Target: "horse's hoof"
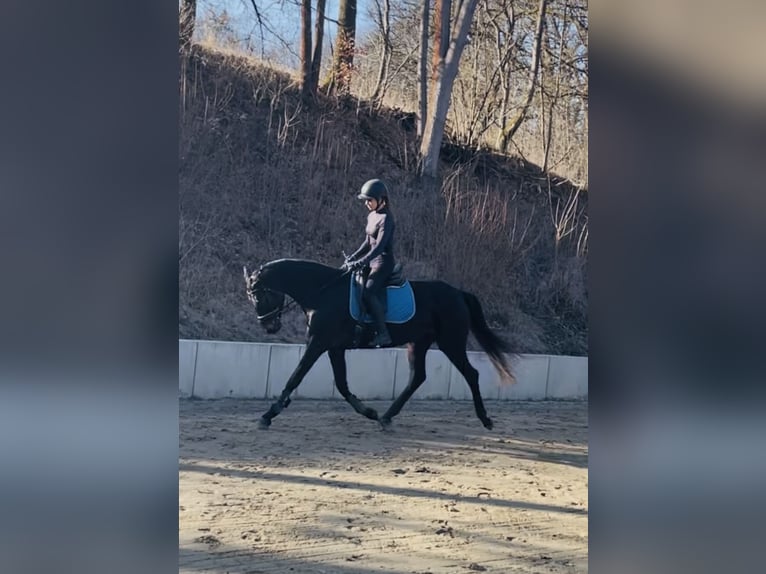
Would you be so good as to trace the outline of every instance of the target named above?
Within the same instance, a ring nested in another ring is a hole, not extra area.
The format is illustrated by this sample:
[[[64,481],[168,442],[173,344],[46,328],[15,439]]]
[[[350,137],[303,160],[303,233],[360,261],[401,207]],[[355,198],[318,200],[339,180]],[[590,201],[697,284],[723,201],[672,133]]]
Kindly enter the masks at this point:
[[[486,420],[482,420],[483,425],[486,429],[491,430],[492,430],[494,425],[491,419],[487,417]]]
[[[391,419],[387,417],[383,417],[383,418],[378,419],[378,421],[381,427],[381,430],[386,431],[390,431],[392,430],[391,423],[392,423]]]
[[[262,417],[259,419],[258,428],[261,430],[266,430],[270,428],[271,422],[269,419]]]
[[[378,414],[376,410],[371,408],[366,408],[362,414],[366,417],[372,420],[379,420],[378,418]]]

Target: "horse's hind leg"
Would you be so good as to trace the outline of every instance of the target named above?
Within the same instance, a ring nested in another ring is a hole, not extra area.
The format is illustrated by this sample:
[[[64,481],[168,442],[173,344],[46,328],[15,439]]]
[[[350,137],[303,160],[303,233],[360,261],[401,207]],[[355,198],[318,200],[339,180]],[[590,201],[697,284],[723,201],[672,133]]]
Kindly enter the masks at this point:
[[[450,340],[439,340],[439,348],[448,358],[463,376],[466,380],[471,391],[476,414],[486,429],[493,429],[493,423],[487,414],[480,391],[479,382],[479,373],[469,362],[464,343],[451,338]]]
[[[355,395],[350,392],[347,380],[347,372],[345,358],[345,349],[330,349],[328,353],[333,371],[335,384],[337,389],[346,401],[353,407],[355,411],[372,420],[378,420],[378,413],[373,409],[364,405]]]
[[[269,410],[261,416],[259,423],[259,428],[264,429],[269,427],[273,418],[289,405],[290,401],[290,394],[296,389],[310,369],[325,350],[317,345],[313,345],[309,343],[297,367],[291,375],[286,384],[278,400],[272,404]]]
[[[408,383],[403,391],[380,419],[380,423],[384,428],[390,425],[392,418],[398,414],[406,402],[410,399],[413,394],[426,379],[426,366],[425,361],[426,353],[433,341],[429,337],[414,343],[408,344],[408,349],[407,354],[410,367],[410,375]]]

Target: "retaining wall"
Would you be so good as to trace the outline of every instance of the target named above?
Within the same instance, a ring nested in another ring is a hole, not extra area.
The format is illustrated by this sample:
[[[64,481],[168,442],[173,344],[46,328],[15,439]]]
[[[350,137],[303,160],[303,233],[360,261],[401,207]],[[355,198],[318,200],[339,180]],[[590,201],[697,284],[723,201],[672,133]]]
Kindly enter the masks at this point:
[[[228,397],[245,398],[271,398],[279,395],[306,347],[302,345],[179,340],[179,391],[181,396],[207,399]],[[516,385],[501,385],[497,374],[488,357],[483,352],[468,352],[469,360],[478,371],[482,396],[486,399],[515,400],[586,399],[588,394],[588,357],[538,355],[523,355],[511,364],[517,380]],[[347,378],[351,391],[362,400],[392,399],[401,392],[408,382],[409,368],[405,348],[355,350],[346,352]],[[463,377],[438,349],[431,349],[426,356],[427,381],[413,395],[413,399],[440,399],[471,400],[470,391]],[[335,387],[329,359],[324,353],[293,394],[293,398],[341,399]]]

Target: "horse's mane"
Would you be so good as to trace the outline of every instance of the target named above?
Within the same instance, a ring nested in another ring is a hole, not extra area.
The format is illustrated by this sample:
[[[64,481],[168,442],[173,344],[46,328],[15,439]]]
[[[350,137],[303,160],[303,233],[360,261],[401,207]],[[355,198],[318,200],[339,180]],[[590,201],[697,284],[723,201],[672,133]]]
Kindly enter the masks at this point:
[[[343,273],[343,270],[325,265],[312,260],[284,258],[272,261],[265,264],[260,269],[259,274],[264,278],[268,276],[274,278],[279,277],[279,282],[299,280],[314,282],[325,282],[333,279]]]
[[[262,271],[266,271],[268,269],[286,269],[301,271],[324,271],[338,273],[342,272],[340,269],[328,266],[312,260],[288,258],[283,258],[266,263],[262,267]]]

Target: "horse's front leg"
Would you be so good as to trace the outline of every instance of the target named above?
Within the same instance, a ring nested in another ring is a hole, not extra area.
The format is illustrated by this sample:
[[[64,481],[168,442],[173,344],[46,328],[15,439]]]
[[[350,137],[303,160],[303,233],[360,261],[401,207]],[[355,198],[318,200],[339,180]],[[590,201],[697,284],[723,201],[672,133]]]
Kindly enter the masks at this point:
[[[290,404],[290,394],[299,386],[305,376],[317,360],[326,349],[323,347],[310,341],[297,367],[291,375],[286,384],[279,398],[259,420],[259,428],[266,429],[270,426],[271,420]]]
[[[328,350],[328,353],[333,371],[335,384],[337,389],[346,401],[353,407],[355,411],[372,420],[378,420],[378,415],[375,410],[365,405],[353,394],[349,390],[347,379],[347,372],[345,358],[345,349],[338,348]]]

